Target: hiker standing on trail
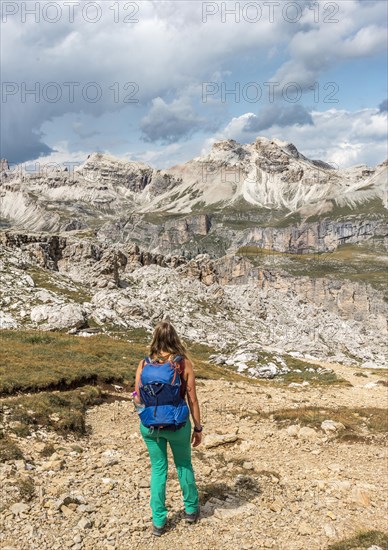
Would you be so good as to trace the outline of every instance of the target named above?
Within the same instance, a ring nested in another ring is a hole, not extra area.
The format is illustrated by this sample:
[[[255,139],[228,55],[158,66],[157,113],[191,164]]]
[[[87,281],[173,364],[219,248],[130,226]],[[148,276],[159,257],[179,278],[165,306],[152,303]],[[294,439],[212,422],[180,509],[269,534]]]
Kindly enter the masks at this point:
[[[151,462],[150,505],[152,510],[153,534],[159,536],[163,533],[167,518],[167,510],[165,504],[168,465],[167,452],[167,441],[171,448],[183,497],[186,521],[193,524],[199,517],[198,493],[191,458],[191,442],[194,448],[202,442],[202,430],[199,405],[196,393],[193,365],[175,329],[169,321],[162,321],[156,325],[150,347],[149,356],[139,362],[136,374],[134,401],[139,413],[140,421],[140,431],[149,452]],[[191,433],[190,411],[194,425]],[[187,395],[188,406],[185,399]]]

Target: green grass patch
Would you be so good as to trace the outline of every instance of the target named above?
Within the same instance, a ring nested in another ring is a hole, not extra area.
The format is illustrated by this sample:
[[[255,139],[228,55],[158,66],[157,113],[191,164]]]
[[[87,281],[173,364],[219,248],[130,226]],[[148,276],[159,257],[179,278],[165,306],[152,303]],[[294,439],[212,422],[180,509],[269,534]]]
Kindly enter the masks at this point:
[[[98,335],[84,338],[66,334],[28,331],[21,331],[3,330],[0,334],[2,353],[0,364],[0,395],[13,394],[17,392],[33,392],[45,390],[64,389],[70,389],[87,384],[102,383],[125,382],[133,384],[137,363],[145,355],[146,349],[145,343],[140,341],[139,334],[135,333],[133,341],[129,342],[122,339],[116,339],[103,335]],[[131,332],[127,330],[126,337],[131,338]]]
[[[293,383],[303,383],[303,381],[308,381],[310,385],[329,385],[352,386],[352,384],[347,380],[337,375],[333,370],[324,368],[322,366],[304,362],[303,360],[290,356],[284,356],[287,366],[291,371],[281,376],[281,381],[286,384]]]
[[[15,442],[10,438],[2,433],[0,435],[0,463],[8,461],[15,460],[24,459],[23,454],[21,450]]]
[[[331,420],[342,423],[344,427],[336,433],[337,440],[350,441],[364,441],[370,436],[385,436],[388,431],[388,412],[386,409],[374,407],[362,408],[358,407],[352,408],[345,407],[331,408],[308,406],[303,407],[287,408],[275,410],[269,413],[265,413],[265,416],[273,415],[273,419],[278,423],[278,427],[283,427],[288,425],[297,423],[303,426],[318,428],[324,420]]]
[[[137,366],[140,359],[147,355],[150,336],[144,329],[132,330],[115,331],[114,338],[100,334],[89,337],[82,337],[54,332],[2,330],[0,334],[2,353],[0,364],[0,397],[22,392],[35,392],[49,390],[69,390],[88,384],[115,383],[126,383],[133,386]],[[188,353],[194,363],[196,376],[205,379],[247,380],[245,378],[229,369],[222,368],[208,363],[208,357],[215,349],[200,344],[188,343]]]
[[[380,531],[374,530],[367,531],[358,531],[355,535],[351,537],[335,543],[328,546],[328,550],[366,550],[370,547],[374,545],[381,547],[384,550],[388,550],[388,534]]]
[[[349,205],[345,206],[339,206],[334,199],[329,199],[332,204],[332,209],[330,212],[326,212],[320,215],[312,215],[306,219],[309,223],[314,222],[321,221],[325,219],[333,220],[337,222],[342,220],[347,221],[351,217],[361,219],[365,218],[371,220],[384,218],[388,215],[388,211],[381,198],[375,197],[360,203],[358,203],[353,207]]]
[[[64,434],[71,433],[81,435],[86,433],[85,414],[88,407],[101,403],[104,398],[101,387],[107,383],[123,383],[133,388],[136,370],[139,360],[148,354],[150,335],[143,330],[127,331],[115,338],[104,335],[98,335],[86,338],[54,332],[20,331],[4,330],[0,334],[3,351],[0,366],[0,391],[3,398],[0,403],[0,423],[6,419],[7,430],[22,438],[41,426]],[[231,370],[208,364],[208,357],[215,350],[205,345],[188,343],[188,353],[193,362],[197,379],[221,379],[233,381],[248,380]],[[4,457],[20,456],[18,449],[9,438],[3,436],[2,451]],[[28,395],[14,395],[28,393]]]
[[[244,230],[259,226],[266,227],[270,226],[279,227],[283,224],[287,226],[301,219],[299,214],[290,215],[287,219],[286,215],[290,212],[286,209],[277,209],[265,208],[253,205],[241,197],[234,201],[218,201],[211,204],[207,204],[203,201],[199,200],[195,203],[193,210],[189,215],[197,215],[206,214],[211,215],[212,225],[221,224],[225,229],[240,230]],[[183,215],[175,215],[175,218],[180,217],[188,217],[188,213]],[[163,218],[169,214],[172,218],[172,213],[163,213]],[[196,198],[195,191],[190,198]],[[151,220],[155,214],[148,214]],[[173,196],[174,200],[178,198]]]
[[[285,228],[291,226],[298,225],[300,224],[302,220],[301,215],[297,212],[295,212],[288,215],[284,215],[284,216],[274,223],[273,222],[272,227],[277,228]]]
[[[188,217],[188,214],[182,214],[160,210],[156,212],[146,213],[142,214],[142,220],[147,224],[155,225],[159,225],[163,226],[166,222],[171,221],[176,221]]]
[[[87,408],[102,403],[102,393],[100,387],[86,386],[81,389],[65,392],[46,392],[9,399],[4,399],[0,407],[0,416],[4,417],[4,412],[7,411],[7,422],[18,424],[17,428],[8,428],[12,432],[16,432],[20,435],[28,435],[32,430],[42,427],[64,434],[72,433],[78,435],[86,435],[85,415]],[[24,426],[25,433],[19,434]]]
[[[83,285],[72,282],[70,282],[68,278],[44,269],[30,266],[27,272],[32,278],[36,287],[41,288],[67,298],[77,303],[90,302],[91,298],[91,294],[87,293]]]

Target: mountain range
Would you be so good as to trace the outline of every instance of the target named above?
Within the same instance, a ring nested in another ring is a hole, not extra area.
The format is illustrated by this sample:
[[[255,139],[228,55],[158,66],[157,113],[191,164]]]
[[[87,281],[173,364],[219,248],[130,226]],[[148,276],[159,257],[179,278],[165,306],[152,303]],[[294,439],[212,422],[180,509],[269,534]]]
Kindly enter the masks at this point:
[[[28,172],[20,166],[9,168],[7,161],[2,161],[0,195],[1,201],[0,222],[2,227],[51,232],[87,231],[111,242],[134,241],[152,251],[178,252],[184,244],[192,253],[206,251],[218,256],[247,245],[284,252],[323,252],[333,250],[340,244],[386,235],[388,206],[387,177],[388,161],[372,168],[363,165],[340,171],[321,161],[306,159],[293,144],[259,137],[250,145],[241,145],[233,140],[216,142],[208,154],[164,170],[155,169],[146,164],[121,159],[97,152],[90,154],[83,164],[75,167],[42,166],[35,172]]]

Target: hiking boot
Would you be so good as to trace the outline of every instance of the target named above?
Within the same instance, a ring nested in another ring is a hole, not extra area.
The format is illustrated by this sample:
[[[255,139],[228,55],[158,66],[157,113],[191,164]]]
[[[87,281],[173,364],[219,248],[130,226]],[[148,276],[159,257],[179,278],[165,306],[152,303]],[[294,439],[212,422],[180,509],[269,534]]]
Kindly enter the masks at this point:
[[[164,533],[165,527],[166,526],[158,527],[153,524],[152,527],[152,534],[155,536],[160,536]]]
[[[199,507],[196,512],[190,514],[186,512],[185,513],[185,521],[191,524],[195,523],[198,519],[199,517]]]

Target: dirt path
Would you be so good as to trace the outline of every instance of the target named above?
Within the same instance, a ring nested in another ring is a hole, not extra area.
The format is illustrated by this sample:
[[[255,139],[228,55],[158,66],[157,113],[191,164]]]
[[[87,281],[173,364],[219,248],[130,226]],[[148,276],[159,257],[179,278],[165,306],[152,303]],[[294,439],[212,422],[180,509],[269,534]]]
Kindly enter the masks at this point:
[[[183,520],[180,490],[171,457],[168,486],[169,530],[158,540],[150,534],[149,483],[149,464],[147,452],[138,431],[138,419],[129,402],[119,401],[90,409],[87,419],[92,434],[77,449],[72,442],[50,435],[56,449],[55,455],[45,459],[38,453],[40,443],[33,440],[25,441],[25,450],[37,467],[33,472],[38,495],[24,512],[14,514],[10,509],[1,514],[0,548],[55,550],[70,548],[74,550],[191,549],[238,549],[272,548],[278,550],[324,550],[331,542],[352,535],[356,529],[384,529],[386,523],[387,453],[383,446],[375,444],[337,442],[321,430],[279,429],[271,417],[263,418],[259,411],[271,412],[284,407],[326,406],[387,406],[387,389],[381,385],[367,385],[378,376],[354,377],[355,368],[324,363],[353,383],[352,387],[328,386],[295,388],[281,387],[273,382],[258,386],[243,382],[213,381],[198,381],[198,390],[203,412],[206,436],[204,445],[193,451],[193,461],[202,503],[202,518],[198,524],[188,527]],[[228,443],[222,442],[225,433],[235,440]],[[212,447],[217,435],[220,445]],[[61,495],[71,496],[66,502]]]

